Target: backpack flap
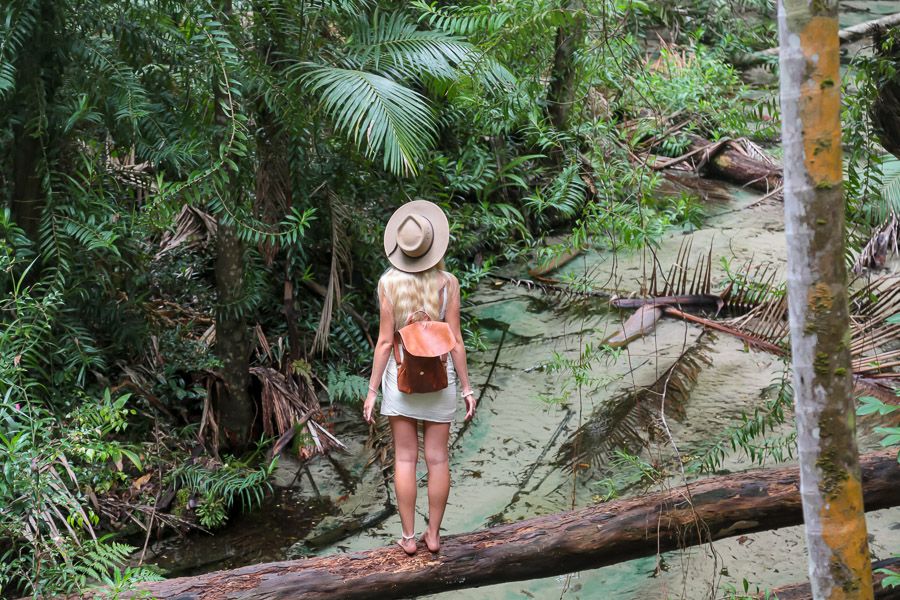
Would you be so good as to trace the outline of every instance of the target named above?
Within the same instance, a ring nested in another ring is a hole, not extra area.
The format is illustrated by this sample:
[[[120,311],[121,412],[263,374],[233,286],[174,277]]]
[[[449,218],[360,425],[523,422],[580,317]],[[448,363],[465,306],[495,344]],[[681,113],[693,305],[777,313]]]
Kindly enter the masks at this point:
[[[448,353],[456,346],[456,339],[449,325],[441,321],[418,321],[405,326],[398,331],[404,350],[410,354],[422,357],[438,357]]]

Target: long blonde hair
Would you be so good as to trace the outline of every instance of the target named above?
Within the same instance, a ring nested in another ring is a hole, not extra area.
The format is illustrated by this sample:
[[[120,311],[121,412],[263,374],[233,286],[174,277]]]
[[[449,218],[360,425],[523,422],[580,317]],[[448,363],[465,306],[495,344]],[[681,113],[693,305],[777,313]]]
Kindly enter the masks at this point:
[[[432,320],[437,320],[441,319],[442,296],[440,292],[441,287],[445,285],[446,279],[443,272],[444,264],[442,260],[438,265],[420,273],[409,273],[390,267],[381,277],[378,284],[379,301],[385,300],[391,304],[394,320],[394,328],[398,329],[404,326],[410,314],[416,311],[424,309]]]

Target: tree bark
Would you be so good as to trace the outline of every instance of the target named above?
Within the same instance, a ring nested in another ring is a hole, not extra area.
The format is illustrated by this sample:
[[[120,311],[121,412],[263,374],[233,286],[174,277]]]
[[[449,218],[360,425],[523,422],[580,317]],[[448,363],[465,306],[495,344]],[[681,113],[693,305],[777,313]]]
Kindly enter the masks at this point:
[[[802,496],[812,591],[815,598],[872,598],[872,582],[856,438],[851,364],[847,277],[844,255],[844,214],[840,128],[840,64],[837,0],[783,0],[779,2],[780,77],[784,159],[785,228],[788,248],[787,285]]]
[[[239,450],[247,444],[253,422],[253,405],[249,390],[249,358],[250,350],[247,324],[241,309],[237,305],[244,293],[244,248],[233,224],[219,222],[217,226],[215,275],[218,303],[216,314],[216,353],[222,362],[222,378],[226,392],[218,400],[219,428],[227,445]],[[215,95],[215,122],[218,129],[223,132],[228,126],[228,118],[223,107],[222,87],[229,82],[217,81]],[[228,182],[235,174],[228,171],[228,176],[219,191],[227,204],[234,205],[236,192]],[[221,0],[219,4],[225,21],[231,16],[231,0]]]
[[[444,539],[440,553],[432,555],[423,548],[411,559],[394,545],[351,554],[340,554],[304,560],[277,562],[142,585],[135,595],[146,592],[155,598],[187,600],[260,599],[326,599],[401,598],[505,582],[545,577],[579,570],[596,568],[726,537],[800,524],[803,516],[797,467],[788,467],[709,478],[683,487],[636,498],[619,500],[569,512],[548,515]],[[900,472],[895,450],[885,450],[862,457],[866,509],[875,510],[900,504],[900,490],[896,485]]]
[[[568,122],[569,114],[574,103],[577,84],[577,71],[575,63],[575,54],[582,45],[586,34],[586,22],[582,0],[572,0],[566,5],[566,10],[572,13],[572,22],[557,28],[553,61],[547,98],[547,107],[548,115],[553,126],[559,130],[565,129]]]

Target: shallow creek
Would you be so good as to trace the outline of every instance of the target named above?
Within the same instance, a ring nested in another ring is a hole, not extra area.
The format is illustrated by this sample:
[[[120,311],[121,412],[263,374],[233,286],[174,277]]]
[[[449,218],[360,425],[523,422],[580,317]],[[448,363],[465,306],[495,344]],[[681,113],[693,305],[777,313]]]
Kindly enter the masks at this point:
[[[603,298],[571,304],[539,292],[488,279],[470,299],[469,312],[478,318],[485,333],[486,350],[469,353],[473,386],[485,390],[476,420],[462,432],[456,423],[452,458],[453,488],[443,527],[447,535],[593,503],[609,489],[601,480],[610,476],[625,496],[641,492],[608,467],[580,469],[576,480],[571,471],[558,465],[558,451],[595,410],[631,389],[652,384],[686,349],[696,345],[702,333],[703,357],[688,398],[668,421],[672,438],[659,436],[638,453],[646,460],[665,463],[674,456],[673,440],[682,456],[691,456],[761,404],[761,389],[781,379],[782,361],[724,334],[703,333],[698,326],[663,317],[652,334],[630,343],[615,360],[600,360],[591,365],[592,384],[559,403],[565,375],[546,372],[555,355],[575,359],[585,344],[598,342],[617,330],[629,312],[611,310]],[[276,493],[261,510],[236,519],[213,537],[199,535],[150,547],[150,559],[177,574],[188,574],[295,556],[359,550],[393,542],[400,530],[399,516],[385,508],[392,496],[377,466],[366,468],[365,429],[353,413],[338,423],[338,433],[352,448],[349,454],[313,460],[308,473],[288,457],[281,460],[275,480]],[[440,594],[433,598],[703,598],[746,580],[762,588],[805,579],[806,567],[801,527],[724,539],[714,544],[570,575]],[[664,236],[654,256],[666,272],[685,240],[692,238],[694,256],[712,251],[712,289],[720,292],[725,275],[721,256],[735,266],[749,259],[783,266],[785,248],[780,200],[758,202],[759,196],[731,188],[728,193],[707,195],[708,220],[702,229],[691,232],[673,231]],[[647,252],[587,253],[565,266],[556,276],[588,277],[598,286],[636,292],[652,265],[653,254]],[[900,549],[900,508],[868,514],[873,554],[881,559]],[[417,530],[422,530],[426,508],[424,463],[420,461],[421,481]],[[878,446],[869,422],[859,424],[863,450]],[[741,455],[728,455],[722,468],[733,471],[752,467]],[[677,486],[683,481],[675,469],[653,488]],[[347,537],[360,523],[366,528]]]

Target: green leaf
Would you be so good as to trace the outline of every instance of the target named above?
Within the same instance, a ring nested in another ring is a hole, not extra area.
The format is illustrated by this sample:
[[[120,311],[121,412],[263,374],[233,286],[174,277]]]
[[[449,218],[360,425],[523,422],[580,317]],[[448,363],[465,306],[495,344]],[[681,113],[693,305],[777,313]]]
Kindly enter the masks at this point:
[[[428,102],[422,95],[386,77],[357,70],[325,66],[310,66],[299,81],[311,92],[318,94],[325,111],[340,131],[346,135],[359,147],[366,146],[366,153],[370,158],[383,151],[385,168],[396,174],[414,174],[417,163],[423,160],[436,135],[436,128]]]

